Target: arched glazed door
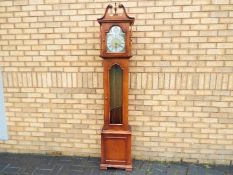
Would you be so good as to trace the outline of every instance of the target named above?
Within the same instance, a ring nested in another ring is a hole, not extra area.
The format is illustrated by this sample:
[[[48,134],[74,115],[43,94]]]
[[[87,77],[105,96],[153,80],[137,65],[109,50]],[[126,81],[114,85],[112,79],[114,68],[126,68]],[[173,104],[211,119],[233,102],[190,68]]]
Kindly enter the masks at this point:
[[[123,106],[123,71],[119,65],[115,64],[116,65],[113,65],[109,71],[110,95],[110,124],[122,124],[123,115],[122,110]]]

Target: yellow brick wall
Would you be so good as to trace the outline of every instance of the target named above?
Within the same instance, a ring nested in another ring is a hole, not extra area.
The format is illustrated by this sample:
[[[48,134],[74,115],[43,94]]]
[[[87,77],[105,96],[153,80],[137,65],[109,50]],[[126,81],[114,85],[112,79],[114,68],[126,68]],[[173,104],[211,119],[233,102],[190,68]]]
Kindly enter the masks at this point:
[[[122,1],[130,15],[136,18],[133,30],[133,56],[130,62],[129,97],[129,122],[132,126],[133,137],[132,146],[133,157],[139,159],[178,161],[204,162],[229,164],[233,157],[233,0],[153,0],[149,1],[131,0],[126,2]],[[8,121],[9,135],[9,141],[0,141],[0,151],[27,153],[42,153],[59,151],[66,155],[100,156],[100,131],[103,124],[103,73],[102,60],[99,56],[99,26],[96,19],[102,16],[109,1],[104,0],[42,0],[0,0],[0,65],[3,70],[6,112]]]

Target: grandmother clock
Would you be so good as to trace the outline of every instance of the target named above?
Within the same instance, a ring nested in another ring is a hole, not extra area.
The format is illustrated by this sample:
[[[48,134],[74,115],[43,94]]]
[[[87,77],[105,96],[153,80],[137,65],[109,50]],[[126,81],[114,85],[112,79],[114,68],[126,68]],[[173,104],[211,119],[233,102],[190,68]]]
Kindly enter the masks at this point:
[[[128,124],[128,63],[131,56],[131,27],[134,21],[134,18],[128,16],[123,5],[121,3],[118,7],[123,10],[123,14],[117,14],[116,3],[114,9],[115,13],[111,14],[109,11],[113,9],[112,5],[108,5],[106,9],[103,17],[98,19],[101,31],[100,36],[101,43],[100,48],[100,55],[103,59],[104,71],[104,125],[101,134],[101,160],[100,169],[106,169],[109,167],[122,168],[127,170],[125,171],[132,171],[131,146],[131,130]]]

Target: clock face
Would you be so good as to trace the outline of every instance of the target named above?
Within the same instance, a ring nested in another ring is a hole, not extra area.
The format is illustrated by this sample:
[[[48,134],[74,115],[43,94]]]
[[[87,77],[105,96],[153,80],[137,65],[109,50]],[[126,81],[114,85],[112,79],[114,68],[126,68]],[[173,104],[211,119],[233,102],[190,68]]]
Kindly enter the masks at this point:
[[[113,26],[107,34],[107,52],[112,53],[121,53],[125,52],[125,34],[119,26]]]

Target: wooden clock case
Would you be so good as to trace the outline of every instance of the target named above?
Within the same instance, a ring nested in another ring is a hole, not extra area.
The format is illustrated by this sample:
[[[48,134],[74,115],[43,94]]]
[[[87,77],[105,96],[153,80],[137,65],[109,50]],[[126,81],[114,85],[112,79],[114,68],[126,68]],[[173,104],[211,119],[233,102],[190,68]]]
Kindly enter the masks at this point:
[[[109,10],[113,9],[112,5],[108,5],[106,9],[103,17],[98,19],[100,26],[101,31],[100,34],[101,45],[100,48],[100,55],[103,59],[104,73],[104,124],[103,128],[101,132],[101,160],[100,169],[107,169],[108,167],[121,168],[126,169],[126,171],[132,171],[131,146],[131,130],[128,124],[128,63],[131,56],[131,44],[132,46],[131,37],[131,27],[134,22],[134,18],[128,16],[125,9],[123,5],[120,4],[118,7],[123,9],[122,15],[116,14],[117,9],[115,6],[115,14],[110,16]],[[110,120],[110,70],[116,64],[122,71],[122,102],[122,107],[120,111],[122,114],[122,120],[120,124],[112,124]],[[108,52],[106,47],[107,43],[107,34],[112,26],[119,26],[125,34],[125,51],[120,53],[116,53]]]

